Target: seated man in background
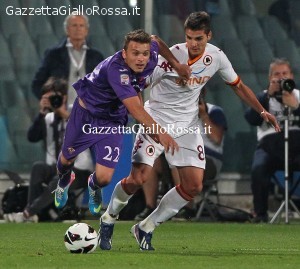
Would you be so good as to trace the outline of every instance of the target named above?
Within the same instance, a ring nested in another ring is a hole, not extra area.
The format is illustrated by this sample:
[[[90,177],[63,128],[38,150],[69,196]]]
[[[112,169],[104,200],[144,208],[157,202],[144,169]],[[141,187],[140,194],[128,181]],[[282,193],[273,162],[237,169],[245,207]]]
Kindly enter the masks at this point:
[[[28,197],[27,204],[23,212],[15,214],[15,222],[27,222],[25,221],[37,222],[40,214],[53,203],[53,196],[51,193],[56,187],[58,180],[56,168],[56,159],[60,150],[63,139],[65,127],[69,114],[67,107],[67,82],[62,79],[57,79],[51,76],[44,85],[42,89],[42,96],[40,102],[40,110],[33,123],[29,129],[27,134],[29,142],[37,142],[43,140],[45,145],[46,153],[46,161],[38,161],[33,164],[30,177]],[[87,188],[87,179],[91,172],[93,165],[91,155],[89,151],[85,151],[80,155],[75,164],[74,175],[77,179],[72,186],[73,189]]]
[[[206,166],[204,176],[204,185],[206,180],[212,180],[216,178],[220,171],[222,166],[224,135],[227,128],[227,123],[225,115],[222,108],[218,106],[205,102],[206,88],[203,88],[199,100],[199,128],[200,128],[205,147],[206,159]],[[142,220],[152,213],[156,206],[158,187],[158,178],[167,177],[163,180],[168,180],[170,177],[170,172],[166,171],[168,166],[164,165],[165,161],[161,155],[155,162],[151,174],[151,180],[148,180],[143,186],[144,196],[145,194],[146,208],[141,213],[136,216],[135,220]],[[192,201],[184,208],[185,214],[184,213],[185,218],[192,218],[194,213],[193,211],[194,205]],[[171,170],[171,177],[175,185],[180,184],[180,178],[176,167],[170,167]]]
[[[264,222],[268,222],[268,199],[271,177],[276,170],[284,170],[285,153],[284,152],[284,131],[280,132],[275,132],[271,126],[262,120],[259,114],[249,107],[245,114],[246,120],[252,125],[257,126],[257,137],[258,143],[254,155],[251,172],[251,176],[254,210],[254,223]],[[276,116],[277,120],[283,129],[285,106],[290,111],[291,115],[300,116],[299,102],[300,98],[299,90],[295,89],[288,91],[282,89],[282,81],[288,79],[293,79],[293,73],[290,63],[285,59],[280,59],[276,58],[270,63],[269,72],[269,84],[267,89],[257,95],[258,99],[266,111],[268,111]],[[295,170],[300,170],[300,129],[299,122],[290,122],[289,131],[289,161],[290,171]]]

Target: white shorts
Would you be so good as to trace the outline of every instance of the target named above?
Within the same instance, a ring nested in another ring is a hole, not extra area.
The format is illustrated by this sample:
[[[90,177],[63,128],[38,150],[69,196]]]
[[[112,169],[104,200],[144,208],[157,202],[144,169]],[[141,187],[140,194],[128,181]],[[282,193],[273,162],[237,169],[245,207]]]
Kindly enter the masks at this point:
[[[178,167],[187,166],[192,166],[201,168],[205,169],[205,155],[203,141],[201,135],[196,133],[189,133],[179,137],[174,138],[179,146],[179,151],[175,151],[173,156],[170,151],[167,154],[165,151],[165,156],[170,166],[180,166]],[[143,163],[148,165],[153,166],[154,162],[164,151],[164,147],[160,144],[156,143],[151,137],[145,134],[138,133],[136,137],[132,153],[132,163]]]

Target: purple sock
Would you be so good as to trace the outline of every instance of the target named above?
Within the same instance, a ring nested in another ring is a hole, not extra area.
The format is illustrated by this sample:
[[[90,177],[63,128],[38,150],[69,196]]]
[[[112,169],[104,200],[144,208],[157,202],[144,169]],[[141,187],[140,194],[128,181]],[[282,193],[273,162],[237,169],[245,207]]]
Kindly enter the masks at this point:
[[[90,188],[93,190],[98,190],[96,189],[100,188],[99,184],[96,177],[96,173],[94,172],[91,177],[88,183]]]
[[[59,179],[59,181],[58,185],[63,188],[67,186],[69,184],[70,180],[70,178],[72,170],[74,163],[73,163],[70,165],[66,166],[61,163],[61,160],[59,156],[57,163],[57,167]]]

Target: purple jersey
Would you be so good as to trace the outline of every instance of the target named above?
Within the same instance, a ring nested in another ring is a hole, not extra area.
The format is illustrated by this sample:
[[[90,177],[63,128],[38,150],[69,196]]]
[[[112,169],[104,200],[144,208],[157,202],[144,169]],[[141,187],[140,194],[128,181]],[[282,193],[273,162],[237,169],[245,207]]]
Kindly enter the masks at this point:
[[[73,84],[73,86],[77,92],[78,96],[82,99],[85,104],[88,111],[93,115],[98,118],[116,122],[125,125],[128,119],[127,110],[122,101],[123,100],[130,97],[137,96],[137,92],[142,91],[145,85],[146,78],[152,73],[157,64],[158,58],[158,50],[159,50],[157,42],[153,41],[151,43],[151,48],[150,59],[143,72],[139,73],[134,73],[125,62],[122,56],[122,51],[120,51],[99,63],[92,73],[88,74],[82,79]]]

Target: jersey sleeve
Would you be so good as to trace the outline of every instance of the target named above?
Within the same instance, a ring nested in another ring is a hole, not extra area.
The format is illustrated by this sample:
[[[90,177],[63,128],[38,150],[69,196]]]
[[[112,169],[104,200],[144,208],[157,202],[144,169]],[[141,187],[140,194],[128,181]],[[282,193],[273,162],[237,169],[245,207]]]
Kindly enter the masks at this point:
[[[108,81],[116,95],[121,101],[125,99],[130,97],[137,96],[137,92],[136,91],[131,84],[131,80],[129,70],[124,69],[124,66],[122,66],[116,63],[112,63],[107,72]]]
[[[158,83],[161,79],[165,73],[173,73],[177,74],[170,64],[163,56],[159,55],[157,65],[152,74],[147,80],[147,85],[152,84]],[[178,50],[179,49],[175,46],[171,46],[170,50],[176,58],[177,58],[176,54]]]
[[[220,59],[220,64],[218,72],[221,77],[226,83],[227,84],[231,85],[235,85],[239,82],[240,78],[239,77],[234,70],[231,63],[223,51],[220,51],[220,55],[219,53]]]

